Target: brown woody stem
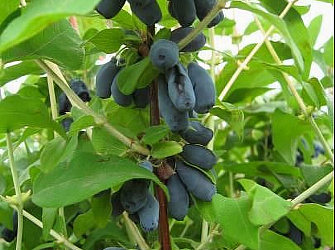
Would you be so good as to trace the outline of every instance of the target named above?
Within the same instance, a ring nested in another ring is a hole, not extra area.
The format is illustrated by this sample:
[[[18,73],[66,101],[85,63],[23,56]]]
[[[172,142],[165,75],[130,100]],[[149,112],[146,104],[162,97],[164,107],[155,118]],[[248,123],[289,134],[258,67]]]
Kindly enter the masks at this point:
[[[155,185],[155,191],[159,204],[159,239],[161,247],[159,248],[162,250],[171,250],[171,246],[170,239],[168,219],[167,208],[167,200],[163,190],[157,185]],[[151,95],[150,102],[150,122],[151,126],[159,125],[160,121],[158,101],[158,84],[157,80],[154,80],[151,86],[150,95]],[[155,26],[147,26],[147,44],[149,48],[153,42],[152,38],[155,34]],[[157,176],[157,170],[156,173]]]

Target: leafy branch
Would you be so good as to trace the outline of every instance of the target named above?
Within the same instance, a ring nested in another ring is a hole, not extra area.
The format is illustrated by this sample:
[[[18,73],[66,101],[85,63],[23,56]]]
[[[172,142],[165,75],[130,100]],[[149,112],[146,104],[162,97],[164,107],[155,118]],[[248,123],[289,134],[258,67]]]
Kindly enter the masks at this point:
[[[332,172],[325,176],[317,182],[291,201],[291,206],[290,210],[296,209],[298,205],[312,195],[316,193],[319,189],[323,187],[328,183],[332,181],[334,177],[334,173],[332,170]],[[272,226],[276,222],[272,222],[259,228],[259,234],[261,235]],[[243,245],[239,245],[235,250],[243,250],[247,248]]]
[[[65,80],[60,77],[56,72],[56,70],[52,68],[43,61],[41,60],[36,60],[36,63],[49,75],[68,97],[72,105],[76,106],[82,110],[86,114],[92,116],[97,124],[104,127],[107,131],[120,141],[126,145],[132,150],[141,154],[145,155],[149,155],[150,151],[136,142],[129,138],[124,135],[111,125],[110,125],[105,117],[95,112],[84,103],[73,91],[68,85]]]
[[[334,156],[330,147],[329,146],[320,129],[316,123],[314,119],[308,111],[308,110],[303,100],[295,88],[293,83],[288,74],[284,72],[282,72],[282,74],[293,95],[297,101],[303,113],[308,119],[308,120],[312,126],[323,146],[328,157],[331,161],[333,164],[334,162]],[[283,65],[283,64],[278,55],[275,49],[267,38],[265,40],[265,44],[267,47],[271,55],[275,61],[278,65]],[[257,16],[254,15],[255,22],[261,32],[263,33],[264,37],[266,37],[266,33],[262,25]]]

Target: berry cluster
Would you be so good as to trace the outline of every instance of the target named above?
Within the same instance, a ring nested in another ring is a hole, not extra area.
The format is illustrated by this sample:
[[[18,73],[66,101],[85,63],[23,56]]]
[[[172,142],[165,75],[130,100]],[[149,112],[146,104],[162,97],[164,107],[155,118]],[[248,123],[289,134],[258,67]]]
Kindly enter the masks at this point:
[[[172,17],[178,20],[181,26],[186,27],[191,26],[197,17],[200,21],[203,20],[210,11],[216,4],[218,0],[168,0],[168,9]],[[131,11],[145,24],[149,26],[159,22],[162,18],[162,14],[158,4],[157,4],[156,0],[127,0],[131,8]],[[102,0],[96,8],[97,12],[103,16],[108,19],[115,17],[121,10],[125,4],[126,0]],[[221,22],[224,18],[222,10],[208,25],[207,27],[211,27],[215,26]]]
[[[182,1],[176,0],[170,0],[168,8],[171,16],[178,20],[181,26],[186,27],[192,25],[197,16],[200,21],[203,20],[210,11],[216,4],[218,0],[186,0]],[[215,26],[221,22],[224,18],[222,11],[208,24],[208,28]]]
[[[120,106],[127,107],[134,104],[136,108],[145,108],[149,104],[150,100],[150,87],[146,87],[141,89],[137,89],[130,95],[126,95],[121,92],[118,86],[117,81],[120,71],[124,68],[121,66],[120,59],[119,62],[116,58],[112,58],[111,60],[100,68],[96,77],[96,95],[99,97],[104,99],[112,96],[115,102]]]
[[[114,193],[112,197],[113,216],[119,216],[123,211],[127,211],[129,214],[131,219],[136,222],[139,222],[142,229],[146,232],[153,231],[158,227],[159,213],[159,203],[150,191],[149,189],[150,185],[150,181],[143,179],[132,179],[132,180],[125,182],[119,191]],[[151,163],[146,161],[140,163],[140,166],[152,172],[153,171],[153,167]]]
[[[172,217],[177,220],[183,220],[186,215],[187,215],[190,201],[189,193],[200,200],[205,201],[211,201],[213,196],[216,192],[216,187],[206,175],[201,171],[197,167],[205,171],[211,171],[216,163],[216,158],[212,151],[211,151],[205,147],[213,137],[213,131],[205,127],[200,123],[196,121],[191,121],[190,124],[191,124],[190,128],[185,131],[181,132],[181,136],[190,144],[186,144],[183,148],[183,151],[178,158],[175,159],[175,167],[176,174],[173,175],[168,179],[167,184],[170,196],[170,200],[168,204],[168,209],[171,216]]]

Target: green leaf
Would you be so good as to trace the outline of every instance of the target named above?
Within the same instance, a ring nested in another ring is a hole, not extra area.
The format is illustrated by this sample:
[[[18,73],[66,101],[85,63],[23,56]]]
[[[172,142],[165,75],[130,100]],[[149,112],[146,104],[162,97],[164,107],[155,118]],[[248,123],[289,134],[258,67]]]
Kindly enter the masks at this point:
[[[62,138],[60,137],[56,137],[56,138],[46,143],[40,157],[41,166],[41,170],[45,173],[50,172],[59,162],[65,150],[66,145],[66,141]]]
[[[248,213],[251,207],[251,202],[248,198],[244,196],[237,199],[233,199],[224,197],[216,193],[213,197],[212,202],[197,202],[197,208],[199,212],[207,221],[219,223],[222,230],[225,238],[236,241],[252,249],[257,249],[258,245],[258,227],[250,222],[248,215]]]
[[[18,0],[13,0],[9,1],[4,1],[1,3],[0,16],[0,24],[2,24],[2,23],[10,14],[16,10],[19,6],[20,1]]]
[[[314,47],[320,32],[322,24],[323,18],[323,16],[321,15],[317,16],[311,21],[311,22],[308,28],[309,34],[310,34],[311,46]]]
[[[95,217],[94,216],[92,210],[89,210],[89,211],[83,214],[80,214],[75,220],[73,224],[73,228],[74,234],[78,237],[80,237],[96,225]]]
[[[243,137],[244,133],[243,134],[244,126],[244,115],[243,110],[238,108],[231,104],[226,102],[222,102],[216,106],[211,110],[211,114],[212,114],[226,121],[238,135],[242,141]]]
[[[50,230],[53,228],[56,218],[56,217],[58,210],[57,208],[43,208],[42,211],[43,232],[43,237],[45,240],[48,239]]]
[[[261,16],[271,23],[273,25],[280,31],[287,43],[290,47],[292,51],[293,56],[299,69],[303,72],[304,70],[304,63],[303,58],[299,49],[288,29],[288,27],[283,20],[278,17],[278,16],[268,13],[265,12],[259,8],[257,8],[243,2],[237,1],[233,1],[230,7],[232,8],[236,8],[253,12],[254,13]]]
[[[327,96],[324,89],[322,85],[317,78],[312,78],[307,82],[302,82],[303,89],[302,94],[302,96],[306,104],[317,107],[318,109],[322,106],[328,105],[327,104]]]
[[[252,206],[250,210],[249,215],[250,221],[256,225],[263,225],[271,223],[276,221],[283,216],[289,212],[291,207],[291,202],[285,200],[279,196],[268,189],[257,184],[253,181],[247,179],[239,180],[242,185],[248,194],[248,195],[252,200]]]
[[[290,211],[290,212],[287,216],[295,226],[301,230],[306,236],[311,236],[311,230],[312,230],[310,221],[302,215],[302,214],[299,210],[295,209],[294,209]]]
[[[94,125],[95,123],[94,118],[91,116],[84,115],[80,117],[72,123],[70,128],[69,135],[75,135],[80,131],[84,129]]]
[[[310,38],[308,29],[305,27],[304,22],[299,12],[295,8],[291,8],[285,16],[284,20],[286,24],[286,27],[289,32],[290,33],[286,34],[281,31],[285,39],[292,49],[292,52],[295,56],[296,61],[298,67],[303,74],[304,78],[308,77],[310,73],[310,70],[313,58],[312,57],[312,47],[310,43]],[[279,16],[286,7],[288,3],[286,0],[279,0],[275,1],[269,0],[260,0],[261,4],[269,11]],[[288,35],[292,38],[286,37]],[[299,51],[294,51],[296,49]],[[303,61],[298,61],[301,59]],[[292,47],[291,45],[295,45]]]
[[[129,240],[128,235],[127,237],[126,231],[124,227],[120,228],[120,226],[114,221],[110,222],[109,222],[105,228],[99,228],[90,233],[85,241],[84,246],[83,244],[82,249],[94,249],[94,247],[95,243],[101,239],[106,238],[114,240],[121,243],[126,244],[127,247],[129,245],[129,249],[130,248],[137,248],[134,246],[129,244]]]
[[[12,65],[14,66],[7,67],[0,71],[0,86],[2,86],[9,82],[18,78],[22,76],[29,75],[39,75],[43,73],[42,69],[36,64],[34,62],[30,61],[26,61],[18,64]]]
[[[333,36],[323,45],[324,51],[323,56],[325,61],[327,64],[328,65],[332,67],[334,66],[334,60],[333,62],[334,54],[334,50],[333,52],[334,46],[334,38]]]
[[[110,189],[103,191],[92,197],[91,204],[93,215],[95,219],[96,224],[101,228],[104,228],[107,224],[110,218],[112,209],[111,204],[111,194]]]
[[[12,21],[0,36],[0,53],[32,37],[44,29],[49,25],[66,17],[74,15],[84,15],[93,10],[100,0],[62,0],[54,1],[34,0],[27,5],[23,14],[19,17]]]
[[[295,165],[297,147],[299,139],[303,134],[311,133],[312,130],[309,123],[294,116],[283,112],[277,109],[271,116],[272,128],[273,143],[276,149],[286,161],[292,165]]]
[[[118,129],[129,137],[131,137],[135,140],[137,140],[137,135],[142,132],[150,126],[148,111],[148,109],[136,109],[121,107],[114,102],[110,102],[106,109],[108,120],[111,124],[118,128]]]
[[[128,30],[134,30],[136,28],[132,20],[132,16],[126,11],[122,9],[113,19],[112,17],[112,21],[119,25],[121,27]]]
[[[151,154],[154,158],[161,159],[171,156],[175,155],[182,152],[183,151],[182,147],[178,142],[172,141],[164,141],[166,142],[161,142],[157,143],[152,146]]]
[[[151,84],[152,80],[158,75],[159,71],[152,64],[148,56],[139,62],[125,68],[121,70],[119,74],[117,79],[117,83],[119,87],[121,92],[126,95],[130,95],[138,88],[143,88]]]
[[[84,54],[84,50],[81,46],[81,41],[78,35],[71,26],[69,22],[65,20],[62,20],[48,27],[28,40],[2,53],[2,58],[5,62],[9,62],[21,60],[42,59],[50,60],[59,65],[71,69],[76,69],[80,68],[83,62]]]
[[[24,98],[17,95],[12,95],[14,96],[9,96],[0,101],[0,133],[4,133],[25,127],[26,126],[38,128],[51,128],[58,132],[59,134],[64,135],[63,131],[59,125],[51,119],[47,108],[44,103],[37,99],[28,98]]]
[[[333,224],[334,218],[334,213],[333,209],[321,206],[321,205],[311,203],[309,204],[304,204],[300,205],[298,211],[306,218],[317,226],[318,231],[317,235],[319,235],[323,241],[323,244],[331,246],[334,244],[334,238],[333,240],[334,234]]]
[[[109,154],[120,155],[126,152],[127,151],[127,147],[121,142],[114,137],[109,134],[105,129],[101,128],[95,127],[92,132],[92,144],[96,151],[102,154]]]
[[[124,33],[122,29],[115,28],[111,29],[106,29],[101,31],[87,41],[93,44],[100,50],[103,52],[108,53],[114,53],[118,51],[120,47],[123,43],[124,35]]]
[[[159,181],[157,177],[145,169],[139,168],[137,164],[127,159],[112,155],[104,156],[98,155],[88,152],[76,152],[73,157],[69,162],[59,164],[54,170],[46,174],[42,174],[35,180],[33,188],[34,192],[33,198],[33,202],[39,206],[46,207],[61,207],[79,202],[92,196],[101,191],[109,188],[118,186],[128,180],[136,178],[144,178],[155,181],[166,192],[166,187]]]
[[[272,69],[276,70],[280,72],[288,74],[294,77],[297,81],[302,82],[302,76],[301,76],[299,71],[298,68],[292,65],[282,65],[272,64],[264,63],[264,66],[269,69],[271,70]]]
[[[166,136],[170,131],[169,127],[165,125],[160,125],[158,126],[153,126],[145,130],[145,134],[142,139],[143,142],[150,145],[154,144],[158,142]]]
[[[277,234],[271,230],[267,230],[261,235],[259,244],[260,244],[258,249],[261,250],[277,249],[286,250],[301,250],[301,248],[288,238],[284,236]]]
[[[250,103],[254,101],[256,97],[260,96],[272,90],[272,88],[260,87],[256,87],[252,88],[241,88],[237,89],[234,91],[226,98],[224,99],[229,103],[235,104],[238,103]]]
[[[333,170],[333,167],[331,165],[319,166],[302,165],[300,168],[301,173],[306,183],[309,187],[313,185],[328,174]],[[328,183],[327,187],[329,185]]]

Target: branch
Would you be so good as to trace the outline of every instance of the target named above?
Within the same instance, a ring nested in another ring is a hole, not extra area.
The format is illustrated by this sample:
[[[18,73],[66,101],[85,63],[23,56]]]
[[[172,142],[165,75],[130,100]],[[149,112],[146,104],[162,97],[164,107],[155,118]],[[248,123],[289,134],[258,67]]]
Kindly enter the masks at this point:
[[[334,172],[333,171],[327,175],[320,180],[302,193],[293,200],[291,201],[292,203],[292,209],[293,209],[299,204],[309,197],[315,193],[321,188],[325,185],[333,180],[334,176]]]
[[[36,62],[55,82],[59,86],[69,99],[72,105],[77,107],[81,109],[85,114],[92,116],[97,124],[102,126],[111,134],[117,139],[127,146],[132,150],[144,155],[149,155],[150,151],[136,142],[129,138],[124,135],[111,125],[110,125],[105,117],[95,112],[90,108],[77,96],[63,79],[49,66],[44,61],[40,60],[36,60]]]
[[[295,88],[293,83],[290,78],[288,74],[284,72],[282,72],[282,74],[293,95],[297,101],[303,113],[308,119],[323,146],[329,159],[330,159],[333,164],[334,162],[334,156],[330,147],[329,146],[320,129],[316,123],[313,117],[310,115],[304,102]],[[271,55],[275,61],[278,65],[282,65],[282,62],[279,57],[274,48],[268,39],[267,40],[266,38],[265,43]],[[257,16],[254,15],[255,22],[258,27],[261,31],[265,38],[265,32],[263,27]],[[249,0],[246,1],[249,2]]]
[[[240,74],[243,70],[243,69],[247,67],[248,64],[254,56],[262,46],[266,40],[270,35],[274,29],[276,27],[272,25],[269,29],[265,34],[263,38],[254,48],[243,62],[239,66],[223,90],[219,97],[219,101],[224,101],[223,100],[234,83],[237,79]],[[283,19],[290,9],[298,0],[293,0],[293,1],[288,3],[288,4],[279,17]]]
[[[18,175],[14,160],[13,146],[12,144],[10,132],[7,132],[6,136],[6,140],[8,152],[9,163],[11,171],[11,173],[14,185],[17,202],[15,209],[17,210],[18,216],[17,241],[16,246],[16,250],[21,250],[22,241],[23,225],[23,217],[22,213],[23,207],[22,197]]]

